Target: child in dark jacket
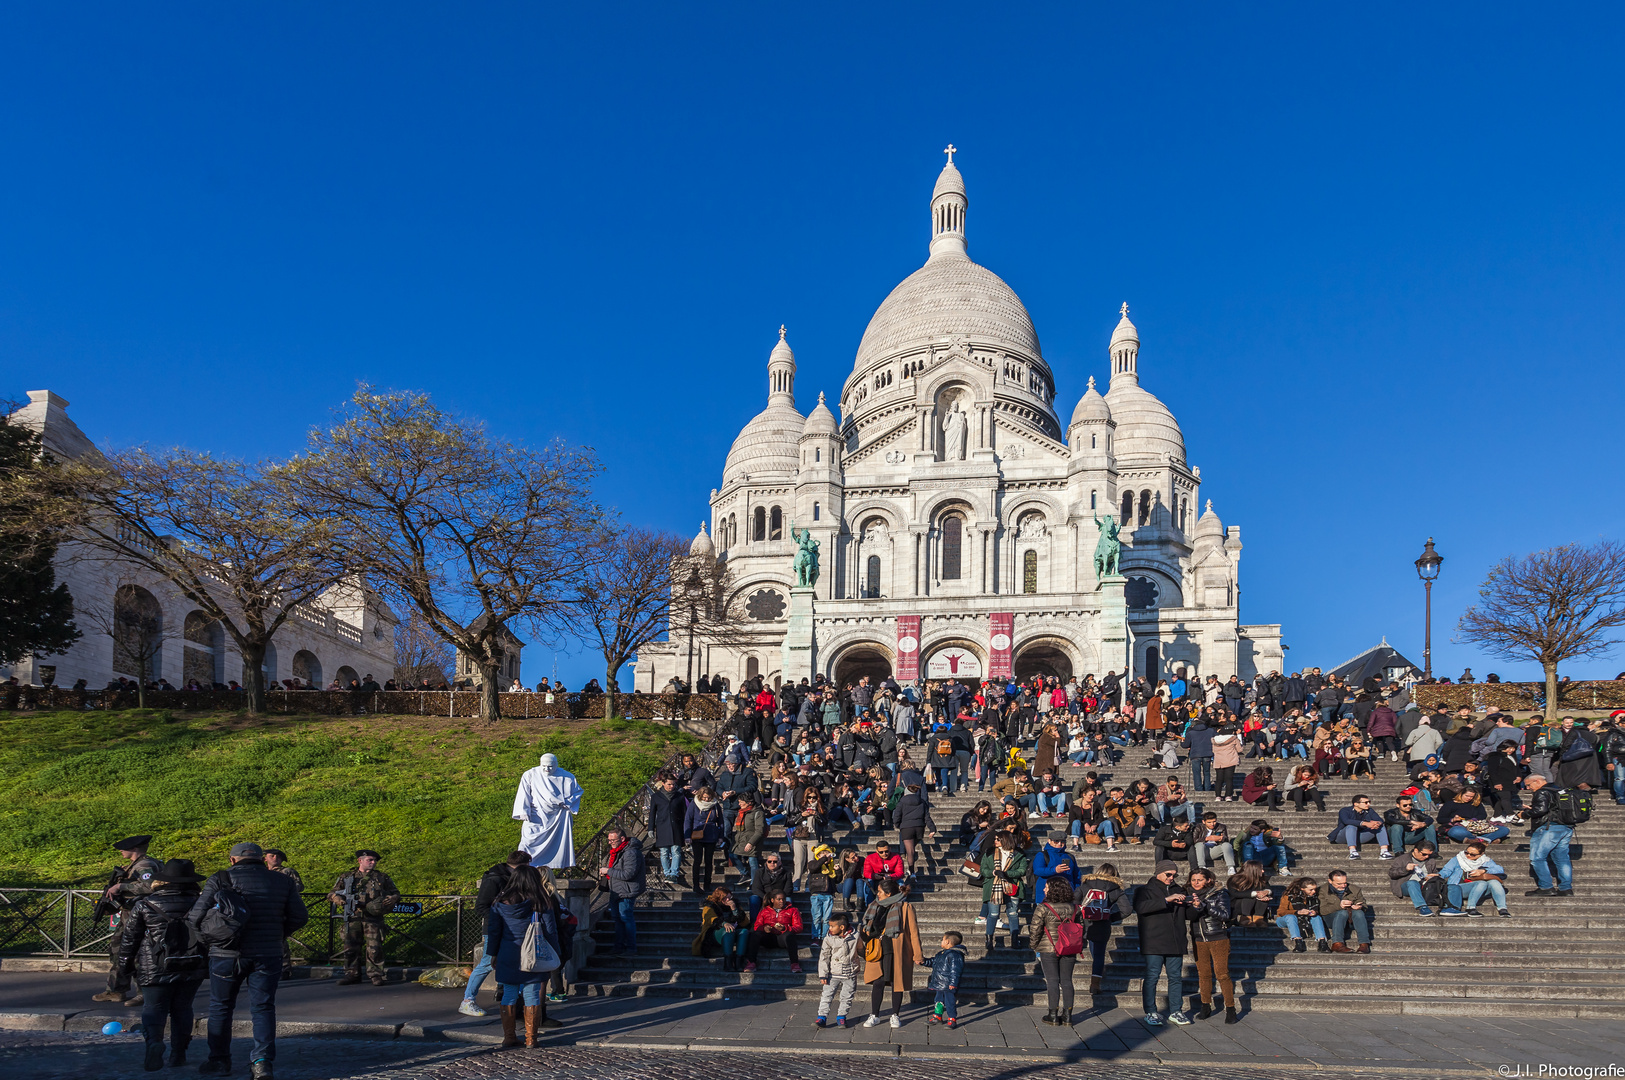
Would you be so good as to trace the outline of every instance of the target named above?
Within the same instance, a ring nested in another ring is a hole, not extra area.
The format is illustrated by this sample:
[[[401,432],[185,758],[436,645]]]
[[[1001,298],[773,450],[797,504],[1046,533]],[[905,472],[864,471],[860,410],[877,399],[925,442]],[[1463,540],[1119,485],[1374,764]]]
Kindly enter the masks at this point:
[[[931,959],[932,973],[929,980],[929,987],[937,993],[933,1013],[927,1020],[927,1024],[945,1023],[948,1028],[955,1027],[957,1019],[956,994],[966,957],[961,934],[955,931],[949,931],[943,935],[940,951]]]

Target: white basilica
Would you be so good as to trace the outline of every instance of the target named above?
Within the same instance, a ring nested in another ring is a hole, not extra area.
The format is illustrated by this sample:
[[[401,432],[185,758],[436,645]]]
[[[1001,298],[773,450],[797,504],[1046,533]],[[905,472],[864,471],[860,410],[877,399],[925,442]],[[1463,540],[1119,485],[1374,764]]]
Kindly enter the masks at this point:
[[[768,359],[768,401],[734,441],[691,556],[725,560],[750,634],[725,644],[686,639],[679,626],[637,661],[637,685],[648,692],[685,673],[795,679],[819,671],[844,684],[863,674],[928,677],[1122,672],[1251,675],[1281,667],[1280,626],[1239,624],[1240,531],[1200,504],[1200,469],[1190,466],[1181,429],[1165,404],[1141,385],[1138,334],[1125,306],[1109,343],[1110,382],[1103,396],[1092,378],[1064,423],[1055,410],[1056,382],[1026,308],[1006,283],[966,254],[967,189],[950,153],[931,197],[931,237],[927,261],[893,289],[867,325],[835,416],[822,395],[806,417],[794,405],[795,358],[783,331]],[[793,525],[818,539],[821,568],[812,605],[812,648],[804,663],[789,657]],[[1100,524],[1114,515],[1121,528],[1120,578],[1098,579],[1094,557]]]

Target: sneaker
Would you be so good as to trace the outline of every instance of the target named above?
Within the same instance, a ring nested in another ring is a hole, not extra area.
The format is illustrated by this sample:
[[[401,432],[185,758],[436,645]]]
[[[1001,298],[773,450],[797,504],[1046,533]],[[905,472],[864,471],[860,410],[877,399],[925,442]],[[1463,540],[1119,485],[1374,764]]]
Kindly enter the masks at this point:
[[[866,1028],[871,1028],[877,1026],[882,1022],[880,1017],[876,1014],[870,1014],[863,1023],[862,1026]]]
[[[1430,908],[1417,908],[1415,914],[1419,917],[1433,917],[1437,914]]]
[[[889,1022],[889,1026],[894,1029],[901,1028],[903,1025],[899,1015],[894,1013],[890,1018]]]
[[[790,972],[797,974],[802,974],[802,966],[798,963],[792,963],[790,966]]]
[[[1361,856],[1357,851],[1351,850],[1348,856],[1349,861],[1358,861]]]
[[[1557,897],[1563,897],[1572,898],[1574,894],[1573,889],[1569,888],[1570,889],[1559,889],[1554,891],[1553,895]]]
[[[569,999],[568,995],[564,993],[554,992],[549,992],[546,996],[546,1000],[550,1003],[567,1003]]]
[[[1164,1021],[1157,1013],[1146,1013],[1143,1021],[1149,1026],[1155,1027],[1163,1025]]]
[[[747,961],[744,967],[744,972],[753,972],[757,970],[757,964],[753,961]]]
[[[973,925],[985,925],[986,921],[985,916],[977,916],[973,921]]]
[[[839,1028],[845,1028],[847,1025],[847,1020],[845,1016],[839,1016],[836,1020],[836,1026]]]
[[[486,1015],[486,1011],[480,1008],[471,1000],[465,998],[461,1003],[458,1009],[459,1014],[474,1017],[482,1017]]]
[[[1498,916],[1502,918],[1512,918],[1512,913],[1507,909],[1501,908],[1497,910]]]
[[[1029,813],[1028,820],[1037,820],[1041,819],[1043,815],[1037,812]]]
[[[1389,850],[1383,849],[1380,854],[1379,858],[1383,860],[1391,860],[1396,856]]]
[[[947,1018],[945,1022],[946,1027],[953,1030],[956,1026],[957,1022],[955,1018]]]
[[[1538,888],[1526,891],[1523,895],[1533,897],[1547,897],[1555,895],[1555,890],[1547,888]]]
[[[1179,1026],[1189,1026],[1192,1022],[1191,1018],[1181,1011],[1174,1011],[1169,1014],[1168,1018],[1168,1022]]]
[[[820,1016],[815,1019],[813,1026],[816,1028],[821,1029],[826,1028],[826,1017]]]
[[[1475,908],[1465,911],[1465,916],[1471,918],[1484,918],[1484,914],[1479,910]]]
[[[1464,913],[1462,911],[1452,908],[1445,908],[1440,911],[1439,914],[1444,917],[1463,917]]]
[[[934,1026],[942,1023],[943,1018],[933,1012],[926,1020],[927,1026]]]

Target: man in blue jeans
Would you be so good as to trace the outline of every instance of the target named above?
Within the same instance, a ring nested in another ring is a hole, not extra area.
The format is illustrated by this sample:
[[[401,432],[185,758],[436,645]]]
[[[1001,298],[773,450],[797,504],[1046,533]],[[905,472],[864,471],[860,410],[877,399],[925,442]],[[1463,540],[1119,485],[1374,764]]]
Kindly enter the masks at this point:
[[[208,1024],[208,1059],[198,1068],[201,1074],[225,1074],[231,1071],[232,1018],[240,989],[247,986],[254,1037],[250,1060],[252,1080],[270,1080],[275,1056],[275,996],[281,974],[283,938],[306,925],[309,916],[294,880],[264,866],[262,847],[252,842],[241,842],[230,848],[230,867],[210,877],[187,917],[187,923],[209,947],[210,1001]],[[239,933],[229,940],[209,940],[216,920],[205,921],[223,889],[239,893],[248,915]]]
[[[1168,983],[1168,1022],[1181,1026],[1190,1024],[1191,1020],[1182,1010],[1182,971],[1187,939],[1187,924],[1189,917],[1184,890],[1178,886],[1179,866],[1170,859],[1156,863],[1154,876],[1136,891],[1133,905],[1138,918],[1139,944],[1145,963],[1142,997],[1145,1024],[1155,1027],[1165,1023],[1157,1007],[1157,987],[1162,974],[1166,972]]]
[[[1537,881],[1537,888],[1526,892],[1526,896],[1545,896],[1572,897],[1572,866],[1569,848],[1574,828],[1558,820],[1557,792],[1543,776],[1531,775],[1524,780],[1525,793],[1531,797],[1531,804],[1521,812],[1530,824],[1530,862]],[[1554,882],[1553,867],[1557,871]]]
[[[646,889],[646,864],[641,846],[619,829],[612,827],[604,832],[609,851],[599,875],[607,882],[612,898],[610,910],[614,927],[612,946],[606,955],[623,955],[635,953],[637,946],[634,908],[636,899]]]

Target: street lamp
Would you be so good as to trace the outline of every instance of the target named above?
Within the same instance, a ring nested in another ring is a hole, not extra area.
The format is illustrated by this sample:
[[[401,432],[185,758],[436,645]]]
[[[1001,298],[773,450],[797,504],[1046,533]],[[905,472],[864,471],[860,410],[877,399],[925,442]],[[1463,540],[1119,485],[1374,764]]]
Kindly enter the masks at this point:
[[[1433,538],[1428,537],[1422,555],[1414,562],[1420,579],[1424,582],[1426,595],[1425,636],[1424,649],[1424,678],[1431,680],[1431,590],[1433,582],[1438,576],[1444,558],[1435,551]]]

